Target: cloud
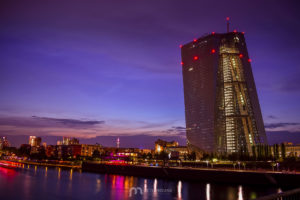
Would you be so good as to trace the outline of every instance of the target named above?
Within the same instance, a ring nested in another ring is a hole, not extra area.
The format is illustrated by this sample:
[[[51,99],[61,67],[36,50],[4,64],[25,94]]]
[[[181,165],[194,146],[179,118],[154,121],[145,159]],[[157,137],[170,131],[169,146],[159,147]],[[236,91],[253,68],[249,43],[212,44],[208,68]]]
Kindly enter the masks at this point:
[[[165,131],[164,132],[168,134],[166,135],[175,136],[179,136],[185,138],[186,136],[186,129],[184,127],[178,126],[173,126],[172,128]]]
[[[267,131],[282,131],[295,132],[299,132],[300,130],[300,123],[290,123],[284,122],[281,122],[277,123],[269,123],[265,124],[265,127]]]
[[[84,120],[65,118],[37,117],[39,116],[25,117],[8,117],[0,116],[0,135],[26,135],[49,136],[66,136],[82,138],[94,138],[98,136],[133,136],[137,135],[160,136],[178,136],[185,137],[185,131],[183,127],[173,125],[174,122],[167,122],[157,123],[141,121],[127,120]]]
[[[269,119],[277,119],[279,118],[273,115],[270,115],[266,117]]]
[[[48,122],[54,122],[59,124],[63,124],[63,125],[72,127],[77,126],[91,126],[96,125],[103,124],[106,122],[104,121],[98,121],[94,120],[86,121],[73,119],[69,119],[53,118],[44,117],[32,116],[32,118],[43,121]]]

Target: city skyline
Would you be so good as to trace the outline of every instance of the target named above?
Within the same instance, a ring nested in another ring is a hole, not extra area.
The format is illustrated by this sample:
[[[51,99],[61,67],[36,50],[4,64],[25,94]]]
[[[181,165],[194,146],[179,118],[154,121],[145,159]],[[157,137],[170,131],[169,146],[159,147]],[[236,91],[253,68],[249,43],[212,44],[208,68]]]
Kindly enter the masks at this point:
[[[300,141],[299,91],[300,73],[297,61],[299,38],[290,36],[300,33],[297,9],[291,4],[267,4],[271,12],[265,13],[263,3],[258,1],[236,5],[223,11],[224,4],[214,5],[217,12],[207,9],[212,3],[199,3],[184,5],[176,1],[169,7],[170,0],[159,5],[139,2],[134,6],[121,2],[117,5],[111,4],[100,4],[82,7],[78,1],[70,5],[63,1],[59,7],[50,4],[46,6],[39,3],[21,3],[17,6],[7,3],[1,3],[1,46],[1,81],[0,88],[2,92],[0,100],[0,135],[15,137],[19,135],[35,135],[43,137],[72,136],[89,140],[98,137],[126,137],[140,136],[136,144],[145,142],[141,138],[167,136],[185,139],[184,126],[185,128],[182,77],[181,79],[180,50],[179,45],[210,32],[226,32],[225,17],[230,16],[232,29],[245,32],[261,107],[268,137],[276,135],[283,141],[285,135],[289,135],[291,142]],[[122,11],[109,12],[115,8],[123,7]]]

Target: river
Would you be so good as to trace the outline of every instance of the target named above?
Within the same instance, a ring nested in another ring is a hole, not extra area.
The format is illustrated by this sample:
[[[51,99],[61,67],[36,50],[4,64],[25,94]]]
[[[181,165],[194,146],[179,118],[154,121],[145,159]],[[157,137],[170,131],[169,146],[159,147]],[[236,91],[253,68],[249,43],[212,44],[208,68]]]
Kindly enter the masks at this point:
[[[56,200],[83,199],[87,200],[100,199],[108,200],[111,199],[115,200],[132,199],[152,199],[175,200],[187,199],[210,200],[244,200],[252,199],[269,194],[278,192],[281,188],[271,187],[236,185],[230,185],[194,182],[165,180],[161,179],[156,179],[128,176],[101,174],[87,173],[80,170],[68,169],[64,169],[57,167],[45,167],[24,165],[24,168],[15,169],[11,169],[0,167],[0,200],[41,200],[52,199]]]

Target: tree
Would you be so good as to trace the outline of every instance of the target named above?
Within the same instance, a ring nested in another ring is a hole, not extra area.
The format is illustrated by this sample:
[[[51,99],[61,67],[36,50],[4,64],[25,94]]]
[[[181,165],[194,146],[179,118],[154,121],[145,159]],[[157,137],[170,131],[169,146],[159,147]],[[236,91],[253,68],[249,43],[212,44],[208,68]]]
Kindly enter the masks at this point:
[[[30,156],[31,146],[29,145],[21,145],[21,146],[18,150],[18,155],[21,156],[25,156],[29,157]]]
[[[189,155],[188,153],[188,159],[190,160],[194,160],[192,161],[196,160],[196,155],[195,151],[192,151]]]
[[[148,159],[152,159],[152,154],[149,152],[148,151],[147,157]]]
[[[284,160],[286,156],[286,150],[285,145],[283,142],[281,145],[281,155]]]
[[[97,149],[93,151],[92,157],[95,158],[100,158],[101,154],[100,155],[99,149],[98,151]]]
[[[255,145],[252,145],[252,156],[255,161],[257,158],[256,152],[256,148]]]

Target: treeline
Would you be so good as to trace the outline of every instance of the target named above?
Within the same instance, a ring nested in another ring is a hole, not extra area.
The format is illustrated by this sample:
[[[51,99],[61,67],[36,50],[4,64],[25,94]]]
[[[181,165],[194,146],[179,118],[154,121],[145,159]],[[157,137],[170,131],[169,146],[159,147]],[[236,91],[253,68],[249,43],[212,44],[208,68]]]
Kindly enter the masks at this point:
[[[216,153],[204,153],[202,159],[205,160],[210,160],[214,158],[216,158],[220,160],[226,160],[235,161],[239,160],[244,161],[264,161],[268,160],[277,161],[279,160],[284,161],[291,161],[299,159],[296,154],[286,155],[286,146],[283,142],[282,144],[266,145],[260,145],[252,146],[252,153],[249,153],[245,148],[241,148],[238,152],[229,154],[225,153],[220,153],[222,154]]]

